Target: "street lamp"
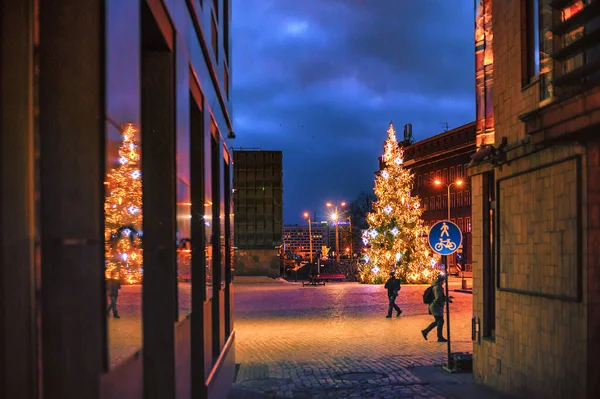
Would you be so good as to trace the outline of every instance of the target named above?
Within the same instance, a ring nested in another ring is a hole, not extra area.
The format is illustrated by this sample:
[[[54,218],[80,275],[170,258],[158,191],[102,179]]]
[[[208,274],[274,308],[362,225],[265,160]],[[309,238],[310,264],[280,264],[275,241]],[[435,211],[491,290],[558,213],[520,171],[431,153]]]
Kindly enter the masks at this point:
[[[339,233],[338,229],[339,221],[339,216],[338,205],[336,205],[330,202],[327,202],[326,205],[329,208],[334,208],[334,212],[331,216],[332,220],[336,221],[336,263],[340,264],[339,242]],[[342,208],[346,206],[346,202],[342,202],[339,204]]]
[[[309,235],[309,252],[310,262],[312,265],[313,261],[313,253],[312,238],[311,225],[311,221],[310,216],[308,212],[304,212],[303,216],[308,219]]]
[[[435,180],[434,183],[439,186],[444,184],[447,188],[447,195],[448,211],[448,215],[447,219],[450,223],[451,215],[451,204],[450,189],[452,185],[461,186],[463,183],[463,181],[459,179],[455,181],[448,184],[444,183],[439,180]],[[461,285],[462,289],[466,289],[466,282],[464,279],[464,267],[461,267]],[[446,271],[449,272],[448,268],[448,264],[446,264]]]
[[[448,204],[448,221],[450,221],[451,217],[451,210],[450,193],[450,189],[452,185],[462,186],[463,182],[463,181],[459,179],[454,182],[449,183],[451,184],[446,184],[442,182],[439,180],[435,180],[434,183],[439,186],[440,185],[445,185],[447,188],[447,192],[448,200],[447,198]]]

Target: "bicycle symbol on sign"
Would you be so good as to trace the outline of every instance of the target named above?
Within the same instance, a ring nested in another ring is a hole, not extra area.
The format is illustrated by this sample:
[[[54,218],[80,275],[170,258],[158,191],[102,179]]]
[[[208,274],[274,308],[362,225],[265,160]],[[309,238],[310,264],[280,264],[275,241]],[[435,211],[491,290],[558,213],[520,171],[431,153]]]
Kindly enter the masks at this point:
[[[435,251],[442,251],[443,248],[449,249],[450,251],[454,251],[457,247],[455,243],[449,239],[449,238],[445,240],[441,238],[440,237],[440,242],[436,243],[434,247]]]

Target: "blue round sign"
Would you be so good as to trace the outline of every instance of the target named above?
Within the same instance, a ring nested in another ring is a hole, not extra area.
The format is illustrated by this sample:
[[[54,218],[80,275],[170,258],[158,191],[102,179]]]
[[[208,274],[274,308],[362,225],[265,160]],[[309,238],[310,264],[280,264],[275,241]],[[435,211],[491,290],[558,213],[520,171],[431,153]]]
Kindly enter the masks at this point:
[[[435,252],[441,255],[450,255],[458,250],[462,243],[462,233],[459,227],[452,222],[445,220],[437,223],[431,227],[428,237],[429,244]]]

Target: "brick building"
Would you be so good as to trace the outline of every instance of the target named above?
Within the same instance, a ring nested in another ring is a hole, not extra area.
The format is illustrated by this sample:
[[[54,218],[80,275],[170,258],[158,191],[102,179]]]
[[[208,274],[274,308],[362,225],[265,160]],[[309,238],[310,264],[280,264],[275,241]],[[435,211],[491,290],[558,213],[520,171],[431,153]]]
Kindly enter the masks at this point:
[[[463,233],[463,262],[466,271],[471,272],[471,190],[468,183],[467,166],[475,152],[475,121],[410,145],[409,137],[405,137],[404,142],[409,144],[404,150],[404,164],[415,176],[412,194],[421,198],[424,209],[423,217],[425,226],[432,227],[437,221],[448,219],[448,204],[447,185],[460,180],[460,185],[452,184],[450,188],[450,219],[459,226]],[[456,264],[456,256],[448,256],[448,262],[451,267]],[[440,185],[434,184],[436,180],[441,181]]]
[[[600,392],[600,369],[596,366],[600,353],[600,177],[600,108],[598,24],[589,23],[600,16],[600,1],[550,0],[479,0],[477,4],[476,20],[477,138],[478,149],[469,168],[472,190],[474,291],[474,375],[477,380],[498,389],[525,397],[546,398],[593,398]]]
[[[236,273],[242,275],[246,274],[257,275],[279,275],[279,255],[282,242],[283,216],[283,176],[282,151],[244,150],[235,150],[233,154],[234,220],[234,239],[236,243],[236,249],[234,259]]]

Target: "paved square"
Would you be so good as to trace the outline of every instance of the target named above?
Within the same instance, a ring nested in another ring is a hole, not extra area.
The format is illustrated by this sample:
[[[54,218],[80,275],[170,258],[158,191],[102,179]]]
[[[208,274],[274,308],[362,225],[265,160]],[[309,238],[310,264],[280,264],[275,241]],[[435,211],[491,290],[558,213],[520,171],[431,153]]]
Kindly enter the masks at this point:
[[[435,332],[431,333],[429,342],[424,340],[419,331],[433,321],[421,299],[426,285],[403,286],[397,302],[403,312],[402,316],[386,319],[387,299],[383,286],[363,285],[355,283],[334,283],[316,287],[282,283],[266,284],[236,284],[235,292],[236,362],[241,364],[236,380],[239,385],[269,394],[274,397],[305,398],[444,398],[443,393],[423,383],[410,372],[410,367],[441,364],[446,360],[446,344],[435,342]],[[452,352],[472,352],[471,329],[472,295],[460,293],[450,293],[455,298],[451,308]]]

